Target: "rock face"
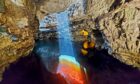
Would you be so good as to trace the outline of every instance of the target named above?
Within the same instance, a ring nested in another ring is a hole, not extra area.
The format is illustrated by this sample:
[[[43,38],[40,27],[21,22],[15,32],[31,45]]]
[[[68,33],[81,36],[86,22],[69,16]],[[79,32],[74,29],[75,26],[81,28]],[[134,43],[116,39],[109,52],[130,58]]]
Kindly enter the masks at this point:
[[[34,44],[34,35],[38,27],[38,21],[36,20],[35,13],[36,9],[35,4],[32,0],[0,0],[0,79],[1,81],[3,71],[4,71],[7,66],[11,63],[17,60],[19,57],[24,56],[25,56],[30,53],[33,48]]]
[[[64,10],[69,6],[71,6],[69,5],[75,1],[73,0],[64,0],[66,1],[62,0],[38,0],[37,2],[36,0],[37,8],[38,8],[37,15],[39,19],[40,20],[41,20],[47,15],[51,13],[54,13],[59,12]]]
[[[84,5],[83,4],[85,3],[84,0],[36,0],[37,12],[38,19],[41,20],[46,16],[50,14],[51,14],[67,10],[69,11],[71,15],[75,16],[79,16],[79,15],[83,14],[83,9]]]
[[[87,14],[94,18],[94,22],[90,24],[87,24],[90,26],[94,24],[94,29],[99,31],[102,33],[102,37],[104,41],[104,42],[102,45],[103,48],[107,48],[109,51],[109,53],[114,55],[114,57],[127,64],[135,66],[140,68],[140,1],[138,0],[89,0],[87,10]]]

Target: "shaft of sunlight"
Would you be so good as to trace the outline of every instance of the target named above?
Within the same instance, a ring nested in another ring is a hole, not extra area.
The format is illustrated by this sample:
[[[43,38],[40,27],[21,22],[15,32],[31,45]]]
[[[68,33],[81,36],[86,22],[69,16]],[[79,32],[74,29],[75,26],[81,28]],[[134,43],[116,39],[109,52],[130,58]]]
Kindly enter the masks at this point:
[[[57,22],[57,29],[59,40],[59,53],[60,51],[59,64],[57,69],[57,73],[59,73],[65,78],[68,83],[69,84],[85,84],[85,79],[83,78],[84,76],[84,74],[83,76],[84,72],[81,68],[80,64],[76,61],[76,55],[74,51],[74,47],[73,46],[71,33],[70,29],[70,25],[69,25],[70,23],[68,15],[68,12],[66,11],[64,12],[63,12],[56,14]]]

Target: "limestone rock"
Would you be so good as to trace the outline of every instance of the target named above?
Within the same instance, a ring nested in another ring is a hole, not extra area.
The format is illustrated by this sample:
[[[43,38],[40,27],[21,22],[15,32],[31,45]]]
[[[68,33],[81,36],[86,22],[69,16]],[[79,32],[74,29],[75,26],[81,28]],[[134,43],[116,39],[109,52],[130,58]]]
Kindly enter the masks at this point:
[[[135,66],[140,68],[140,16],[140,1],[138,0],[88,0],[90,1],[88,5],[88,14],[92,16],[95,20],[96,29],[100,31],[104,40],[104,42],[103,47],[108,49],[110,53],[114,55],[114,57],[127,64]]]
[[[41,20],[47,15],[63,11],[68,10],[69,11],[71,16],[78,16],[81,15],[79,16],[83,15],[84,11],[83,9],[84,9],[83,3],[84,4],[85,3],[84,0],[38,0],[36,1],[37,11],[37,15],[39,20]]]
[[[19,57],[28,55],[32,50],[34,46],[34,36],[36,31],[38,27],[38,22],[35,16],[36,12],[35,13],[36,9],[35,3],[31,0],[0,0],[0,4],[0,11],[4,9],[6,9],[1,13],[0,14],[0,81],[2,78],[2,74],[6,67],[11,63],[17,60]],[[1,7],[5,7],[6,8],[1,8]],[[5,3],[3,4],[1,4],[1,3]]]
[[[4,2],[4,0],[0,0],[0,13],[5,11]]]

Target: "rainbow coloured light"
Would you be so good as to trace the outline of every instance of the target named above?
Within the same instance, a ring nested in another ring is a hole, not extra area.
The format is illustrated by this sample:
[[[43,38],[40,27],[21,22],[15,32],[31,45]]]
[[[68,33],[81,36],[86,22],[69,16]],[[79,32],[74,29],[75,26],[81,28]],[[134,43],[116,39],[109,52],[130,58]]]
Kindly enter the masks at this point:
[[[76,61],[74,57],[65,55],[61,55],[60,58],[59,62],[60,60],[58,68],[57,73],[61,74],[66,80],[68,83],[69,84],[87,84],[86,81],[87,83],[86,73],[84,72],[84,68],[83,70],[77,61]]]

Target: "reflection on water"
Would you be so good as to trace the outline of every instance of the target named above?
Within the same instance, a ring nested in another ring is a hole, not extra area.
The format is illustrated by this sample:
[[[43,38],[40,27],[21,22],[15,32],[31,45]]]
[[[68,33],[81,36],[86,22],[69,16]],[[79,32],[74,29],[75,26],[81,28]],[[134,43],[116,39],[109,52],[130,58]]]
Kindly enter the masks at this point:
[[[51,40],[45,41],[46,40],[42,41],[38,41],[36,45],[34,51],[35,49],[35,51],[41,59],[43,64],[44,64],[48,71],[53,72],[51,73],[56,73],[56,70],[58,65],[57,65],[59,61],[59,57],[58,59],[59,55],[59,49],[57,40],[53,41],[54,40],[49,41]]]

